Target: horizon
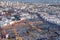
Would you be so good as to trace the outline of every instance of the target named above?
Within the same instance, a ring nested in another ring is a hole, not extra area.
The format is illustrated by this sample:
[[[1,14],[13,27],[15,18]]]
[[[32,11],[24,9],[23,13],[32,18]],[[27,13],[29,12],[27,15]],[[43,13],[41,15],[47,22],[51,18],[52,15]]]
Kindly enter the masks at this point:
[[[1,1],[14,1],[25,2],[36,3],[60,3],[60,0],[36,0],[38,1],[34,0],[0,0]]]

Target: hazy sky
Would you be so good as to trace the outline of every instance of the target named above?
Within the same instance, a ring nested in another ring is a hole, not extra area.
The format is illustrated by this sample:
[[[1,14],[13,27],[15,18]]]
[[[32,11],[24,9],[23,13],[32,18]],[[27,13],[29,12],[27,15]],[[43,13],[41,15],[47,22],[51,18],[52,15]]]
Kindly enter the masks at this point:
[[[10,0],[10,1],[18,1],[21,2],[22,1],[22,2],[32,2],[33,3],[33,2],[37,2],[40,3],[40,2],[43,2],[43,3],[53,3],[53,2],[60,2],[60,0]],[[6,0],[0,0],[0,1],[6,1]],[[8,0],[7,1],[8,1]]]

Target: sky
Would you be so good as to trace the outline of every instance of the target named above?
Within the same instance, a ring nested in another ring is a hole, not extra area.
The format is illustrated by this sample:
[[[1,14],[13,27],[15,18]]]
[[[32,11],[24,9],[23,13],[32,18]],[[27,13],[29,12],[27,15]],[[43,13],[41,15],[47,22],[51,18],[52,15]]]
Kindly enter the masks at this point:
[[[60,2],[60,0],[10,0],[10,1],[14,1],[25,2],[37,3],[51,3]],[[7,1],[9,0],[0,0],[1,1]]]

